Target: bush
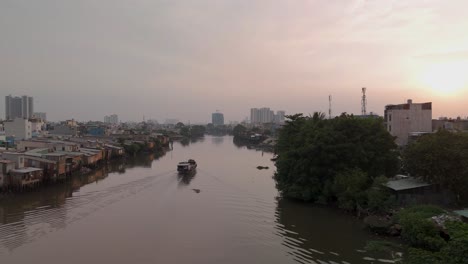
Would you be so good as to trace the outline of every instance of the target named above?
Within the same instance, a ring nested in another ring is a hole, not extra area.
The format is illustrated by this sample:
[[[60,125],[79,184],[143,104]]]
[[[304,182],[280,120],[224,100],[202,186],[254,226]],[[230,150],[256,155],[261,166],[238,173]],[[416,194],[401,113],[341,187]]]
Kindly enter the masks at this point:
[[[444,213],[442,209],[435,206],[425,205],[407,208],[401,211],[397,214],[397,220],[402,227],[402,237],[410,246],[433,251],[438,251],[447,244],[444,239],[439,235],[439,231],[434,223],[429,220],[430,217]]]

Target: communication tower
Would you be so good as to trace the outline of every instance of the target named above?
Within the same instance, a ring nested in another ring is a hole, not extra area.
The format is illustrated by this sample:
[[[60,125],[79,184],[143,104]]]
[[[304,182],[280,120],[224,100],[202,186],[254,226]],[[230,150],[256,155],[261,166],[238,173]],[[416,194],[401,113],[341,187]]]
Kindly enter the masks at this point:
[[[331,119],[332,113],[332,97],[333,96],[329,95],[329,112],[328,110],[329,114],[328,112],[329,116],[329,119]]]
[[[366,114],[366,107],[367,103],[366,94],[366,88],[364,87],[362,88],[362,92],[361,109],[361,114],[365,116]]]

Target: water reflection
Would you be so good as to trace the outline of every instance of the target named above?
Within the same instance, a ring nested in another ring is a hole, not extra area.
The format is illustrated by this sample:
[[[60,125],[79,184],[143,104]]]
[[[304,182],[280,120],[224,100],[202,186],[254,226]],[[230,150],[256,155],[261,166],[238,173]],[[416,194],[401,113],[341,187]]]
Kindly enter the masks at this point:
[[[219,145],[223,143],[224,141],[224,137],[221,137],[215,136],[210,139],[212,139],[212,143],[216,144],[214,145]]]
[[[184,138],[180,140],[180,144],[184,147],[189,146],[190,144],[190,139],[186,138]]]
[[[324,208],[313,205],[286,199],[279,199],[277,207],[276,220],[278,224],[278,234],[284,238],[283,245],[288,248],[288,252],[297,262],[304,263],[314,262],[325,263],[363,263],[367,260],[385,259],[391,257],[385,255],[369,256],[363,250],[367,241],[378,238],[372,237],[372,235],[363,231],[364,227],[361,221],[338,210],[331,208]]]
[[[185,186],[189,185],[191,181],[195,178],[197,172],[196,169],[191,173],[183,174],[178,174],[179,186]]]
[[[109,164],[87,175],[76,175],[64,183],[45,187],[39,191],[13,196],[8,196],[0,198],[0,259],[6,263],[31,263],[41,256],[41,262],[54,263],[70,262],[71,251],[87,253],[79,255],[79,262],[126,263],[327,263],[372,263],[364,257],[378,258],[357,251],[362,250],[366,241],[375,238],[363,229],[360,221],[337,210],[275,198],[278,194],[271,176],[274,172],[271,153],[262,153],[233,145],[232,137],[226,136],[223,140],[207,137],[205,141],[183,147],[181,142],[174,142],[174,151],[163,157],[159,154],[137,156]],[[175,170],[177,162],[184,160],[192,156],[201,164],[192,175],[178,175]],[[269,166],[270,170],[256,170],[257,165]],[[60,229],[59,236],[43,236]],[[101,209],[99,214],[85,218]],[[35,240],[30,246],[20,246]],[[71,226],[75,222],[82,223]]]
[[[179,141],[182,146],[185,147],[186,147],[193,143],[201,143],[205,141],[205,138],[203,137],[199,137],[197,138],[184,138]]]
[[[107,200],[111,194],[123,192],[131,186],[119,186],[113,189],[81,195],[80,189],[91,184],[96,184],[107,178],[109,174],[113,172],[124,173],[129,168],[140,167],[150,167],[153,160],[162,157],[166,152],[134,157],[124,160],[112,161],[99,168],[93,170],[88,174],[75,173],[71,178],[64,182],[51,185],[42,186],[40,189],[30,192],[13,194],[0,194],[0,254],[4,249],[11,251],[52,231],[65,228],[68,224],[78,220],[84,217],[105,204],[113,203],[117,200]],[[70,213],[70,210],[84,205],[91,206],[87,212]]]

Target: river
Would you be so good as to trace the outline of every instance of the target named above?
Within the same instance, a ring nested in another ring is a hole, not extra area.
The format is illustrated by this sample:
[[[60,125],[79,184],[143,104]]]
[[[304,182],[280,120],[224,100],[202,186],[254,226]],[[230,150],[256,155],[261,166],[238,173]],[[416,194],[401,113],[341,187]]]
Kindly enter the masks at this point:
[[[114,162],[87,175],[77,175],[67,182],[45,187],[33,192],[0,197],[0,259],[1,263],[169,263],[376,263],[387,261],[363,251],[366,241],[377,239],[364,229],[360,221],[338,210],[280,199],[273,179],[274,167],[271,154],[233,144],[233,137],[208,137],[188,144],[175,142],[173,148],[161,156],[145,155],[123,162]],[[194,158],[199,165],[194,176],[180,176],[175,171],[177,162]],[[270,169],[258,170],[257,165],[268,166]]]

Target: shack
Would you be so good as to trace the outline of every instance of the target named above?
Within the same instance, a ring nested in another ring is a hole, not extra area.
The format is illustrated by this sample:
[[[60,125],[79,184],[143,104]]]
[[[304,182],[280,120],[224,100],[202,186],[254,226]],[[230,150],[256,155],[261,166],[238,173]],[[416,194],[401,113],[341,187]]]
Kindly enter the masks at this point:
[[[9,180],[9,188],[11,188],[19,190],[23,190],[27,188],[32,188],[38,186],[43,180],[43,171],[42,169],[27,167],[28,168],[14,169],[10,171]]]
[[[8,186],[8,176],[10,171],[14,169],[15,169],[16,163],[10,160],[0,160],[0,190],[6,189]]]
[[[386,185],[394,194],[396,198],[398,204],[403,205],[408,205],[426,203],[430,204],[447,205],[451,204],[453,201],[453,195],[442,189],[438,186],[433,184],[428,183],[419,178],[412,177],[404,175],[398,175],[392,180],[388,181]]]

